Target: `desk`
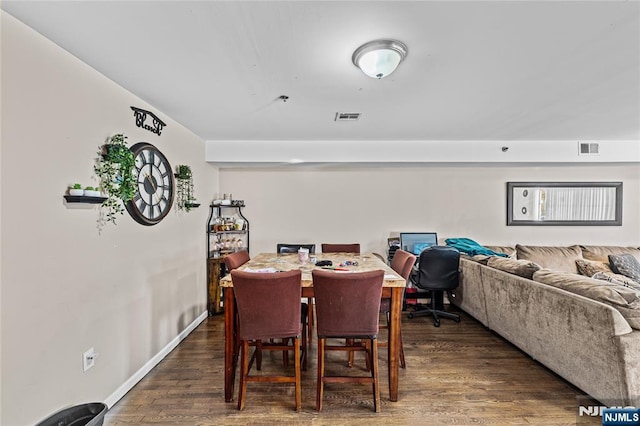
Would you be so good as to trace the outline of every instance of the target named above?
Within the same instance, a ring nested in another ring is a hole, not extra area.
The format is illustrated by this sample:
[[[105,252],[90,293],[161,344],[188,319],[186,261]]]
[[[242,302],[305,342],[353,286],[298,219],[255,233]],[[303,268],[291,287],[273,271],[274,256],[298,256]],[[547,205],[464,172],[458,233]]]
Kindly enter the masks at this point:
[[[391,401],[398,401],[398,380],[401,315],[403,289],[406,285],[405,280],[378,258],[371,254],[358,255],[351,253],[327,253],[317,255],[317,260],[332,260],[334,267],[345,261],[357,261],[359,266],[349,266],[345,268],[357,272],[361,272],[381,269],[385,271],[385,278],[382,291],[382,297],[391,299],[388,351],[389,379],[389,396]],[[235,304],[231,275],[227,275],[220,280],[220,284],[224,289],[225,299],[225,401],[230,403],[233,399],[233,391],[239,351],[236,343]],[[239,269],[245,269],[274,268],[279,271],[295,270],[300,269],[302,273],[302,297],[314,297],[311,271],[314,265],[301,265],[298,261],[297,254],[289,254],[261,253]]]

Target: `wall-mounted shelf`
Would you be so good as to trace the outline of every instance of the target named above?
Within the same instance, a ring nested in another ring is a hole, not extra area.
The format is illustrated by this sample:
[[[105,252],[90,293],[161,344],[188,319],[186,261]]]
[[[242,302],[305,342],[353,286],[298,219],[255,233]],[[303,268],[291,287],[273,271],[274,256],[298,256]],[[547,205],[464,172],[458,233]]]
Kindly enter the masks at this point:
[[[104,202],[107,198],[108,197],[100,197],[80,196],[64,195],[65,200],[69,203],[81,203],[96,204],[100,204]]]

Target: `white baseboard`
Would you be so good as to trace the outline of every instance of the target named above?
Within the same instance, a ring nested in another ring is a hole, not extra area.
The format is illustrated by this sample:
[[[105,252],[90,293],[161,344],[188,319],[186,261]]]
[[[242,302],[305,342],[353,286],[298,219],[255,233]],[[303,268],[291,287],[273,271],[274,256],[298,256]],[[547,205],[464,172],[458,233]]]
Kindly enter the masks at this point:
[[[110,408],[114,405],[161,361],[167,355],[198,326],[208,317],[208,311],[205,311],[190,324],[177,336],[170,342],[126,381],[113,393],[103,402]]]

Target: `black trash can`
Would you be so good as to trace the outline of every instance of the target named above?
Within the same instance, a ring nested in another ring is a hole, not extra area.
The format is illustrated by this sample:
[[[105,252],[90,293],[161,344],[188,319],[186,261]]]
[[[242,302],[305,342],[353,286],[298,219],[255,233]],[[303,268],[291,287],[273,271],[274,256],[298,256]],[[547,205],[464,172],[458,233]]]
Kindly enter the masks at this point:
[[[63,409],[53,414],[36,425],[37,426],[103,426],[104,417],[108,408],[106,404],[102,403],[87,403]]]

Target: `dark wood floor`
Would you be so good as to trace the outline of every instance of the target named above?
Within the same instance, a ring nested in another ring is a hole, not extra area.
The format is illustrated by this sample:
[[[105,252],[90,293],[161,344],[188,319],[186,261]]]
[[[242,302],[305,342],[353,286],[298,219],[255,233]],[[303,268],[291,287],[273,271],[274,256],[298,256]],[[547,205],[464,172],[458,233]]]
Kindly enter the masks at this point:
[[[380,361],[382,412],[377,414],[372,411],[371,385],[333,384],[326,386],[323,412],[315,411],[316,359],[315,343],[311,349],[309,369],[303,373],[302,412],[295,413],[292,385],[249,383],[246,408],[238,413],[235,403],[224,403],[223,374],[223,316],[210,317],[205,321],[106,414],[105,425],[132,424],[215,425],[276,424],[308,424],[461,425],[575,425],[578,421],[577,413],[578,401],[584,394],[464,313],[460,324],[444,319],[440,328],[435,328],[428,317],[409,319],[403,313],[403,331],[407,368],[400,371],[399,402],[390,402],[388,398],[386,349],[381,349]],[[272,356],[265,355],[264,370],[283,369],[281,355],[276,353]],[[342,370],[346,353],[332,353],[327,368]],[[600,420],[581,417],[579,425],[600,424]],[[358,357],[353,373],[361,373],[365,361]],[[386,338],[386,329],[380,336]]]

